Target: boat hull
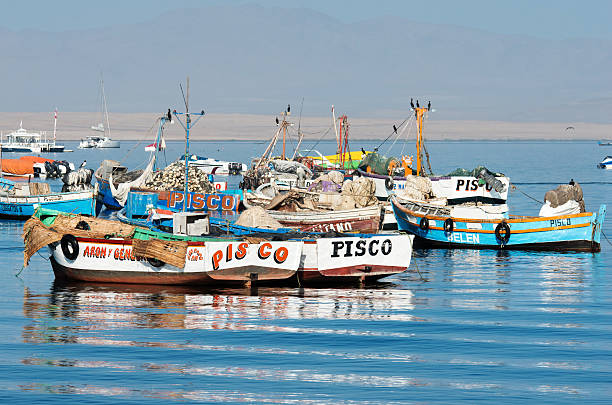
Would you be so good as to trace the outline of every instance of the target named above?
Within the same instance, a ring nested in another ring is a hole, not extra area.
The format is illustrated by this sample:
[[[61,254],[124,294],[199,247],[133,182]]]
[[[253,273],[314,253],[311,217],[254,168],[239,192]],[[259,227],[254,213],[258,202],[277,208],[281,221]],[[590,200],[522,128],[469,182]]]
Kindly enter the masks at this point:
[[[509,179],[506,177],[496,177],[504,186],[504,191],[499,192],[487,185],[479,185],[477,177],[465,176],[443,176],[441,177],[430,177],[433,194],[439,198],[447,198],[449,204],[458,204],[466,202],[479,202],[493,204],[502,204],[506,202],[509,188]],[[376,187],[375,195],[378,199],[386,201],[391,195],[401,192],[406,186],[406,178],[397,176],[393,177],[369,173],[359,170],[359,175],[373,180]]]
[[[598,252],[600,249],[601,226],[605,217],[606,206],[602,205],[598,213],[586,213],[549,217],[520,217],[496,220],[456,218],[428,215],[408,209],[393,199],[392,204],[399,230],[415,235],[415,247],[436,248],[458,248],[481,249],[579,251]],[[502,222],[510,228],[509,237],[505,241],[505,233],[496,231]],[[452,220],[452,231],[445,227],[445,221]],[[422,221],[426,222],[427,226],[421,225]]]
[[[379,235],[368,237],[322,238],[317,240],[274,242],[265,242],[249,245],[245,261],[227,252],[238,252],[237,247],[240,241],[218,242],[188,242],[188,246],[184,268],[179,268],[163,263],[157,267],[147,259],[133,256],[131,239],[75,238],[78,244],[76,256],[72,261],[65,256],[60,242],[49,245],[53,270],[57,280],[111,283],[175,285],[242,285],[252,283],[301,285],[305,283],[347,283],[375,280],[406,271],[410,263],[413,237],[408,235]],[[287,248],[287,262],[278,263],[284,256],[275,254]],[[269,258],[262,258],[261,252],[271,254]],[[254,257],[250,252],[258,252]],[[228,254],[229,259],[222,254]]]
[[[342,232],[347,232],[354,231],[362,233],[375,233],[380,229],[383,215],[381,208],[377,205],[368,207],[358,208],[352,210],[313,212],[287,212],[270,210],[266,212],[284,226],[307,232],[327,232],[331,231]]]
[[[124,207],[113,197],[108,180],[102,179],[96,172],[94,175],[97,181],[98,185],[98,201],[104,205],[107,209],[114,210],[119,210]]]
[[[95,213],[95,208],[96,198],[93,189],[87,191],[69,192],[35,196],[13,197],[0,196],[0,218],[13,219],[27,219],[33,215],[37,207],[47,208],[59,211],[93,216]]]

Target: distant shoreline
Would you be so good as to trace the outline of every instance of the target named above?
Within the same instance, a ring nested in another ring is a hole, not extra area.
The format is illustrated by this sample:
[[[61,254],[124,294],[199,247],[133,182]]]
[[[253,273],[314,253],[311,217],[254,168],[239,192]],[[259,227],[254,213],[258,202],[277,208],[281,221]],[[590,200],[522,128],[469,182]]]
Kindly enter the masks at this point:
[[[612,139],[612,124],[540,122],[530,123],[491,121],[446,121],[431,119],[426,122],[424,130],[426,140],[437,141],[553,141],[595,141]],[[194,141],[266,141],[272,138],[277,129],[274,115],[232,114],[209,113],[190,131],[190,139]],[[110,113],[111,137],[117,140],[154,141],[158,127],[157,120],[162,113]],[[58,112],[57,137],[58,141],[75,141],[87,136],[100,135],[89,128],[100,121],[100,113],[74,112]],[[395,120],[378,118],[349,118],[350,139],[354,141],[376,140],[381,141],[387,138],[392,142],[396,137],[392,127],[406,117],[399,117]],[[46,131],[47,138],[51,139],[53,135],[53,112],[0,112],[0,131],[4,135],[17,129],[21,120],[25,129],[32,131]],[[330,117],[302,117],[300,124],[305,140],[336,140]],[[179,124],[175,123],[166,126],[165,134],[166,140],[184,140],[184,130]],[[415,128],[413,124],[409,131],[402,133],[402,129],[398,129],[399,141],[406,140],[406,133],[410,132],[409,140],[415,138]],[[291,117],[293,139],[295,139],[298,117]]]

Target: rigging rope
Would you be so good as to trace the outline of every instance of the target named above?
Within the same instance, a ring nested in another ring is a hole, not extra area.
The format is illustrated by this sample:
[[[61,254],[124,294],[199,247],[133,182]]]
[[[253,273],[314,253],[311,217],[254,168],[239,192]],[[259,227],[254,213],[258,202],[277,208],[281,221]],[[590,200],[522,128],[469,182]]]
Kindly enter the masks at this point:
[[[394,129],[375,149],[376,150],[378,150],[392,135],[396,133],[396,132]],[[400,127],[406,123],[412,116],[412,115],[402,121],[399,125]]]

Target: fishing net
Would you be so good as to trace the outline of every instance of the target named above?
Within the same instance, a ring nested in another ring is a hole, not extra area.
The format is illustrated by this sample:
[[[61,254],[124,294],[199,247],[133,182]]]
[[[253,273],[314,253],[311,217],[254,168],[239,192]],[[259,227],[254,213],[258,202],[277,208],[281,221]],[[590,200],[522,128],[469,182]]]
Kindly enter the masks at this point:
[[[580,208],[580,212],[586,212],[585,205],[583,198],[583,194],[581,186],[576,182],[574,184],[560,185],[556,189],[546,192],[544,198],[545,202],[549,202],[549,203],[552,208],[556,208],[565,204],[569,201],[576,201]]]
[[[137,239],[132,239],[132,251],[135,256],[156,259],[175,267],[180,268],[184,268],[185,264],[185,260],[188,244],[186,241],[172,241],[156,239],[143,240]]]
[[[24,266],[27,266],[31,257],[40,249],[49,244],[59,241],[63,235],[48,229],[38,218],[31,217],[24,225],[22,236],[24,243]]]
[[[117,237],[130,238],[134,233],[135,226],[122,223],[118,221],[114,221],[78,215],[74,216],[58,215],[55,219],[50,227],[57,232],[61,234],[71,234],[78,237],[100,238]]]
[[[362,160],[358,167],[360,170],[364,171],[378,174],[383,175],[388,175],[390,171],[396,168],[401,167],[399,160],[393,157],[388,158],[375,152],[373,152],[366,155]]]
[[[275,230],[282,227],[280,223],[269,215],[264,208],[256,206],[243,212],[235,223],[235,225],[268,229],[272,229]]]
[[[376,186],[373,180],[365,177],[357,177],[353,180],[348,180],[343,183],[341,193],[342,197],[340,201],[335,204],[332,208],[335,210],[342,210],[365,207],[376,204],[378,200],[375,195]]]

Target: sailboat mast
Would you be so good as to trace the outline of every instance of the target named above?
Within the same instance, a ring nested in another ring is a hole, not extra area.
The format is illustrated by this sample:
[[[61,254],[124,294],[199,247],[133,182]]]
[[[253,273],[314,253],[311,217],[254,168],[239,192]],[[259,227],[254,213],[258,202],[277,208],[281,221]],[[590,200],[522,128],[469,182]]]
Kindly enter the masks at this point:
[[[104,119],[106,120],[105,135],[109,137],[110,137],[110,127],[108,114],[107,105],[104,88],[104,82],[102,76],[101,79],[101,87],[103,103],[103,109]]]
[[[54,120],[53,138],[53,144],[55,147],[56,141],[56,135],[57,117],[57,108],[55,109]]]

